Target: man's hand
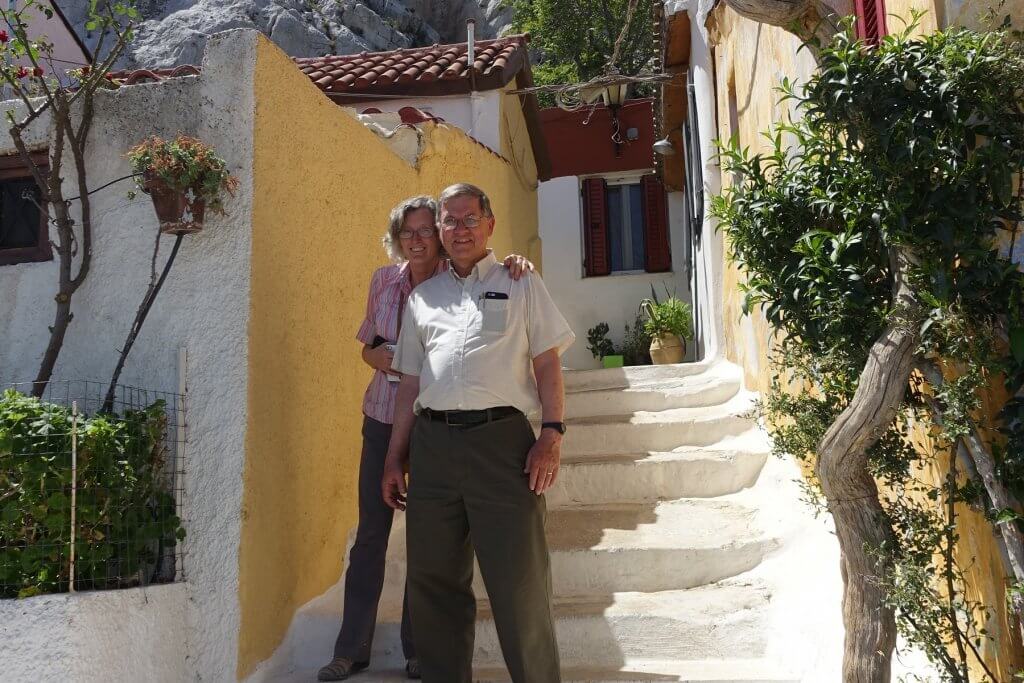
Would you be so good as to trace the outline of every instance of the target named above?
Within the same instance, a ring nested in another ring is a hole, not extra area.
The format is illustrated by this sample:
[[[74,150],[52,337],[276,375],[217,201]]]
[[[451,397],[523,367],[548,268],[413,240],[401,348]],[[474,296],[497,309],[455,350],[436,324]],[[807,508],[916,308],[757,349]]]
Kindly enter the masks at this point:
[[[400,375],[391,368],[394,353],[386,348],[386,344],[382,344],[374,348],[365,348],[363,354],[364,360],[373,368],[391,375]]]
[[[526,462],[525,472],[529,474],[529,484],[531,490],[540,495],[553,486],[557,478],[560,467],[560,450],[562,435],[552,429],[542,429],[540,436],[530,450]]]
[[[382,480],[382,493],[385,503],[392,509],[405,511],[406,507],[406,495],[407,491],[406,476],[407,464],[402,462],[400,458],[389,453],[385,462]]]

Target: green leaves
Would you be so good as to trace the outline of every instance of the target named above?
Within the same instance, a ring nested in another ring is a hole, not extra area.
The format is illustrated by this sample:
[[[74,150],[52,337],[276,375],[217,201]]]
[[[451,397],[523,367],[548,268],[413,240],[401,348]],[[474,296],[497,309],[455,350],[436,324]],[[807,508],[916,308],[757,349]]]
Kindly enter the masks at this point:
[[[955,476],[937,486],[918,477],[931,453],[915,450],[909,437],[909,424],[931,424],[936,448],[948,447],[975,430],[981,389],[1002,372],[1011,396],[1024,386],[1024,276],[1006,249],[1022,232],[1021,180],[1024,169],[1024,45],[1006,32],[979,33],[957,28],[915,37],[909,28],[884,39],[876,49],[864,49],[848,31],[819,50],[819,69],[802,87],[783,80],[781,98],[797,102],[797,117],[766,133],[768,148],[757,154],[730,143],[719,152],[723,167],[735,183],[711,203],[726,237],[731,257],[743,272],[744,314],[759,308],[779,339],[772,362],[776,377],[760,408],[778,452],[815,463],[821,437],[853,397],[870,348],[886,325],[915,325],[921,331],[918,358],[943,358],[957,375],[928,390],[915,382],[905,388],[900,411],[869,452],[871,474],[885,484],[883,504],[896,540],[877,550],[890,569],[885,586],[890,604],[916,624],[908,635],[937,661],[947,662],[950,638],[984,640],[984,607],[965,598],[963,574],[950,553],[959,538],[950,500],[988,505],[983,485],[958,483]],[[1006,440],[992,439],[999,480],[1019,497],[1024,496],[1024,398],[1014,398],[1002,409],[997,424]],[[894,301],[890,254],[897,245],[914,255],[909,281],[917,301],[912,311]],[[996,523],[1021,523],[1016,511],[1000,510],[990,515]],[[954,588],[944,595],[934,590],[934,577],[942,574]],[[932,399],[943,409],[940,428],[928,410]],[[963,614],[965,627],[948,615]]]
[[[513,10],[513,31],[531,33],[531,49],[540,52],[541,62],[533,68],[534,81],[539,85],[583,82],[603,73],[613,50],[614,43],[625,23],[628,0],[514,0],[510,3]],[[632,75],[649,66],[655,58],[655,43],[651,40],[649,19],[652,15],[653,0],[639,0],[622,47],[617,67],[621,73]]]
[[[1019,364],[1024,365],[1024,328],[1015,328],[1010,333],[1009,337],[1010,343],[1010,347],[1014,360]]]
[[[143,410],[127,412],[124,416],[103,415],[79,416],[77,486],[76,582],[91,588],[117,587],[151,571],[161,547],[170,548],[184,536],[169,489],[164,438],[167,422],[162,401]],[[0,598],[67,590],[68,580],[67,550],[71,532],[71,417],[67,408],[7,390],[0,397],[0,488]]]

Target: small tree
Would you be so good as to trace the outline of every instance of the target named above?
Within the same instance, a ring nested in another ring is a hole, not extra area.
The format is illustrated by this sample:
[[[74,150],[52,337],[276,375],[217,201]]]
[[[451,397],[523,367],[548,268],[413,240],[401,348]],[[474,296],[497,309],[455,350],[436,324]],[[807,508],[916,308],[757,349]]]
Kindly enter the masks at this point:
[[[539,85],[585,82],[605,73],[609,60],[616,52],[616,44],[625,26],[614,66],[623,74],[633,75],[650,65],[656,56],[656,45],[653,39],[651,23],[653,0],[513,0],[513,30],[530,33],[533,45],[540,54],[541,60],[533,69],[534,80]],[[545,104],[551,104],[550,95],[545,94]]]
[[[761,307],[778,336],[775,380],[761,407],[779,452],[810,460],[816,471],[815,492],[834,517],[842,555],[846,640],[843,680],[888,682],[897,625],[932,658],[950,681],[969,681],[974,666],[994,680],[978,651],[987,607],[968,601],[963,570],[953,552],[958,541],[957,521],[964,503],[984,508],[1004,542],[1016,582],[1008,597],[1023,618],[1024,552],[1015,494],[1024,490],[1024,400],[1011,400],[994,423],[982,421],[980,391],[1001,376],[1011,396],[1024,386],[1024,276],[1014,262],[1022,213],[1021,175],[1024,170],[1024,45],[1006,30],[980,33],[954,28],[913,39],[911,26],[872,49],[853,39],[848,24],[845,31],[817,50],[820,68],[803,88],[783,82],[784,97],[797,100],[802,118],[769,132],[770,151],[756,155],[733,144],[723,150],[724,167],[741,180],[712,202],[736,261],[746,273],[746,312]],[[922,480],[919,471],[929,458],[911,446],[907,435],[913,425],[928,424],[938,452],[949,449],[948,475],[939,486]]]
[[[93,100],[98,89],[111,86],[107,75],[132,38],[132,21],[139,16],[131,3],[90,1],[88,28],[99,33],[93,64],[70,72],[53,58],[53,44],[44,36],[29,36],[29,20],[34,13],[50,18],[54,15],[49,4],[28,0],[17,4],[17,9],[0,10],[5,29],[0,30],[0,77],[23,107],[20,111],[7,110],[9,133],[22,160],[28,166],[39,189],[39,210],[56,231],[57,239],[53,245],[58,257],[58,281],[54,321],[35,381],[33,392],[40,397],[52,375],[72,317],[71,307],[72,297],[88,276],[91,264],[93,220],[87,179],[86,148],[94,113]],[[25,131],[45,115],[51,119],[52,131],[48,171],[34,161],[24,139]],[[70,167],[75,175],[77,196],[66,198],[62,180]]]

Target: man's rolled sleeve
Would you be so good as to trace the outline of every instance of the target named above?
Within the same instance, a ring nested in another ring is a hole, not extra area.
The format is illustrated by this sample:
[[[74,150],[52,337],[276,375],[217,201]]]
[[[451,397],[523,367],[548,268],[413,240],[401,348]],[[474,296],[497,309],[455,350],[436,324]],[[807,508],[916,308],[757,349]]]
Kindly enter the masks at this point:
[[[398,339],[391,368],[403,374],[420,377],[425,356],[425,350],[414,315],[413,297],[410,297],[403,313],[401,331]]]
[[[531,358],[534,358],[555,347],[559,356],[575,341],[575,335],[567,322],[554,303],[540,276],[535,273],[530,273],[526,281],[527,295],[527,331]]]

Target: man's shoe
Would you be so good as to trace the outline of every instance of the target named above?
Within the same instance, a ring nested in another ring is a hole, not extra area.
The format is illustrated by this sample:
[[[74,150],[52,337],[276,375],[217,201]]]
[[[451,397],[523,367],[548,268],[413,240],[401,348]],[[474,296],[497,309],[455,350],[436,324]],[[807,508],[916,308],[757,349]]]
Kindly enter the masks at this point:
[[[327,665],[321,668],[318,673],[318,681],[339,681],[347,679],[352,675],[367,668],[369,664],[368,662],[354,662],[347,658],[335,658]]]
[[[407,677],[410,679],[421,679],[421,675],[420,666],[418,658],[414,657],[407,660],[406,671]]]

